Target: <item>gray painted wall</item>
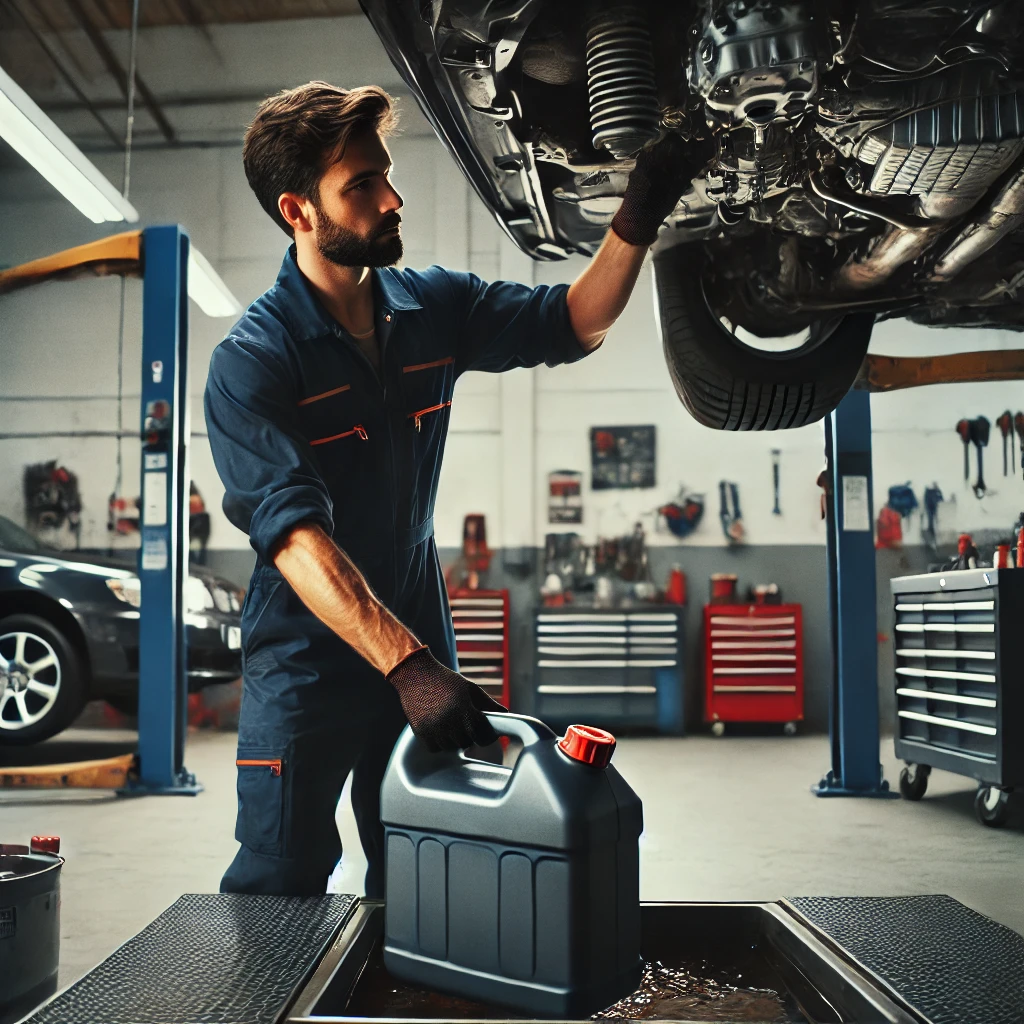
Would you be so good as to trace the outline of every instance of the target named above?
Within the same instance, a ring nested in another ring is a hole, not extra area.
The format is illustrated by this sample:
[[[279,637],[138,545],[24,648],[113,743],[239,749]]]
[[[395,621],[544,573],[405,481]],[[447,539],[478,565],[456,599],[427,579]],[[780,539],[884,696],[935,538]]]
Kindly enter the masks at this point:
[[[688,731],[701,729],[702,685],[702,608],[708,596],[708,579],[713,572],[736,572],[740,578],[741,593],[752,583],[778,583],[784,599],[803,605],[805,669],[805,731],[824,732],[828,730],[828,706],[831,677],[825,553],[821,546],[747,546],[735,550],[681,545],[649,548],[652,578],[661,586],[676,562],[688,576],[689,602],[686,612],[686,710]],[[510,659],[512,698],[516,709],[529,714],[532,710],[532,674],[531,613],[536,604],[542,565],[542,550],[529,548],[526,576],[506,569],[499,551],[495,555],[486,585],[509,588],[511,607]],[[877,552],[876,565],[880,721],[884,732],[891,732],[894,710],[893,661],[891,637],[892,615],[888,581],[893,577],[927,571],[931,556],[925,548],[916,546],[897,551],[885,550]],[[254,562],[250,550],[209,550],[207,566],[241,586],[247,584]],[[445,566],[456,559],[458,550],[446,547],[439,552]]]

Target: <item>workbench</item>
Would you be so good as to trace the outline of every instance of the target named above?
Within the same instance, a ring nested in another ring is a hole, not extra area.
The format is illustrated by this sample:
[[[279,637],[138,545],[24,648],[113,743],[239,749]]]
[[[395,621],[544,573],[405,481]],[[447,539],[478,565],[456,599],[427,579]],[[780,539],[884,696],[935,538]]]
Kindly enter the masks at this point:
[[[902,897],[802,897],[771,903],[643,903],[644,958],[653,960],[699,949],[708,971],[741,948],[762,958],[776,988],[796,993],[805,1020],[901,1024],[1018,1024],[1024,1016],[1024,938],[946,896]],[[352,995],[372,971],[366,966],[380,943],[384,904],[341,894],[301,899],[230,895],[186,895],[89,973],[30,1016],[25,1024],[312,1024],[372,1019],[347,1015]],[[419,1012],[386,1011],[389,1020],[440,1019],[509,1020],[508,1012],[484,1006],[481,1016],[468,1015],[460,1001],[425,993]],[[388,984],[381,989],[385,994],[399,990]]]

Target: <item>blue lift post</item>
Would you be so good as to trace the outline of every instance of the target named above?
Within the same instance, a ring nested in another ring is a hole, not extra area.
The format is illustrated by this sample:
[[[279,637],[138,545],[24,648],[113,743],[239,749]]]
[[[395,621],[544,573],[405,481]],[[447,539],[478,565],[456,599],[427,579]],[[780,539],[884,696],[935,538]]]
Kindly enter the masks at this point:
[[[870,394],[851,390],[825,422],[828,485],[827,496],[827,553],[833,670],[833,681],[830,693],[830,727],[831,769],[813,790],[818,796],[850,796],[893,797],[879,760],[876,586],[872,496],[872,450]]]
[[[184,749],[187,724],[187,657],[183,611],[185,586],[188,578],[188,501],[189,463],[188,311],[187,280],[189,238],[179,225],[146,228],[143,233],[143,317],[141,418],[142,433],[141,544],[139,570],[141,593],[139,653],[138,775],[122,793],[195,795],[203,789],[184,767]]]

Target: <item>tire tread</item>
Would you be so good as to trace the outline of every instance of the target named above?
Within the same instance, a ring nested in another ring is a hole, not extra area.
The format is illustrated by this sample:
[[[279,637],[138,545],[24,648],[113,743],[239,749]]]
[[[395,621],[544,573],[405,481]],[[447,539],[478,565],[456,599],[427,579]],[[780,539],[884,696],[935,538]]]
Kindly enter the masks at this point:
[[[703,247],[696,243],[676,246],[655,255],[655,270],[663,347],[672,382],[683,404],[700,423],[713,428],[733,431],[793,429],[818,421],[834,409],[852,385],[867,350],[874,318],[872,314],[849,314],[830,337],[818,347],[789,358],[772,358],[741,344],[727,334],[707,309],[700,284],[700,271],[703,266]]]

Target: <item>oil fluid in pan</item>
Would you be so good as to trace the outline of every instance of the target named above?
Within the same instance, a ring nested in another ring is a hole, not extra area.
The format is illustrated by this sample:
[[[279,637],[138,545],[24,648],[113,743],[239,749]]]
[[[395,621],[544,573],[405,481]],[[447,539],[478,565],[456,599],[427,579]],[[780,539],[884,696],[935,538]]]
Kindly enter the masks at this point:
[[[805,1024],[807,1019],[791,1000],[768,988],[750,988],[743,986],[743,971],[709,971],[704,963],[675,966],[646,962],[641,981],[635,992],[593,1016],[593,1020],[678,1020],[709,1022],[755,1022],[759,1024]]]
[[[520,739],[524,748],[512,768],[469,760],[459,753],[432,753],[406,728],[395,748],[381,790],[381,814],[386,840],[386,913],[384,959],[388,972],[404,981],[475,1000],[501,1004],[536,1016],[562,1018],[588,1016],[634,990],[641,979],[638,839],[643,826],[640,800],[609,762],[615,741],[607,732],[573,725],[561,740],[541,721],[516,715],[487,714],[498,734]]]

